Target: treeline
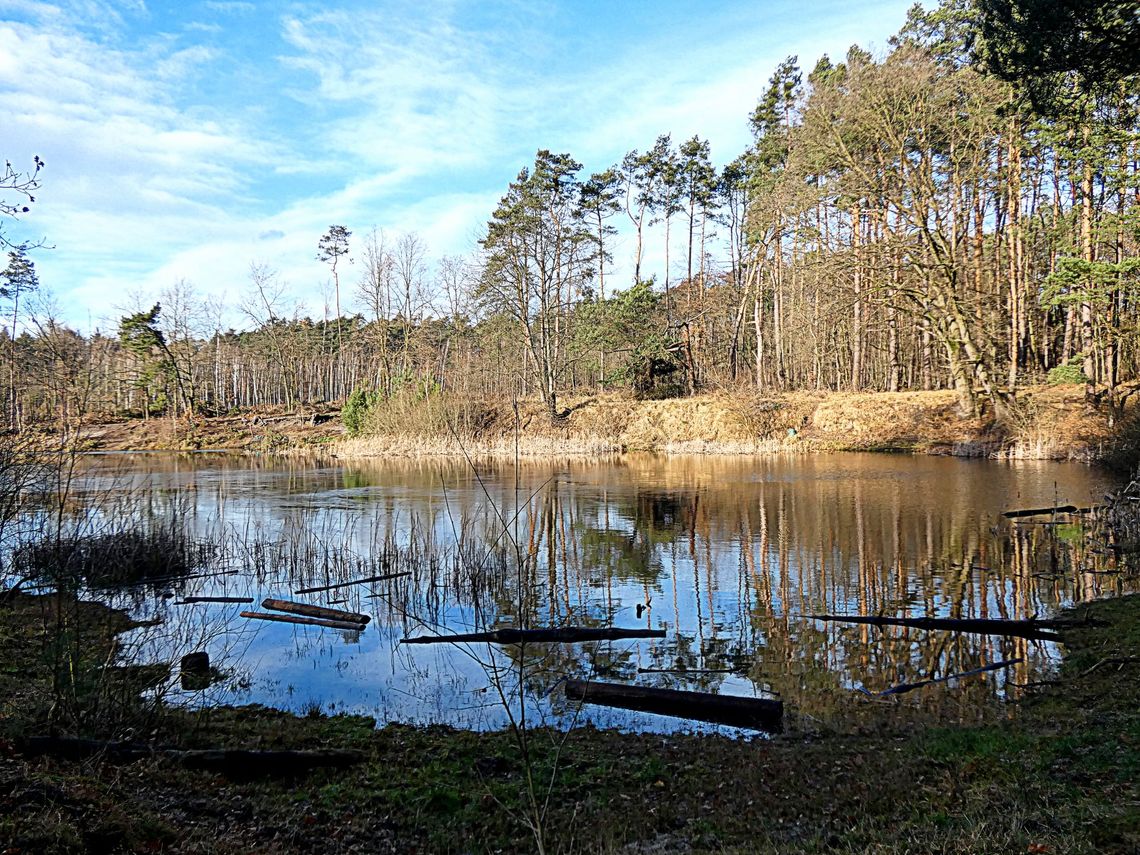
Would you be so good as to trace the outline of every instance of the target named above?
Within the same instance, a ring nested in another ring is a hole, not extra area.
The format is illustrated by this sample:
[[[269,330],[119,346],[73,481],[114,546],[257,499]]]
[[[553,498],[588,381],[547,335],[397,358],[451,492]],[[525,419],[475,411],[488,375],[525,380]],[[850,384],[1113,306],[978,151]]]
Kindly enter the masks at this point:
[[[241,308],[253,329],[225,332],[181,282],[155,308],[124,317],[114,335],[84,338],[48,322],[4,345],[9,423],[86,411],[151,413],[340,401],[362,388],[381,400],[402,390],[427,395],[442,390],[485,396],[540,394],[555,419],[565,394],[607,388],[670,396],[712,388],[879,390],[954,388],[964,412],[1016,410],[1018,388],[1048,378],[1080,383],[1117,404],[1137,377],[1137,289],[1140,284],[1140,72],[1128,46],[1139,28],[1136,2],[1043,4],[1027,0],[949,0],[932,13],[916,7],[881,59],[854,46],[840,62],[823,56],[806,73],[794,56],[779,65],[750,116],[754,142],[724,168],[714,168],[708,142],[696,136],[677,144],[667,135],[592,174],[571,156],[543,150],[510,184],[472,257],[431,261],[420,236],[356,235],[336,225],[317,244],[335,282],[335,312],[319,321],[294,317],[270,269],[254,266]],[[15,250],[2,277],[12,302],[36,286],[26,256]],[[361,278],[348,284],[343,258],[352,244]]]

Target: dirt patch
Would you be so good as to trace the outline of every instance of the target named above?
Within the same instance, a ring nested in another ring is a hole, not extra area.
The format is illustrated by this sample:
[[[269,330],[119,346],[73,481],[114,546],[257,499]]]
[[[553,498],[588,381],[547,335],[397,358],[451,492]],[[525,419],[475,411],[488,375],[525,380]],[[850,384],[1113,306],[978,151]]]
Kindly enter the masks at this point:
[[[162,450],[222,450],[227,449],[262,452],[279,452],[302,449],[319,449],[344,436],[344,429],[337,413],[311,413],[291,414],[264,410],[237,416],[172,420],[167,418],[137,419],[91,424],[80,431],[80,441],[84,450],[99,451]]]

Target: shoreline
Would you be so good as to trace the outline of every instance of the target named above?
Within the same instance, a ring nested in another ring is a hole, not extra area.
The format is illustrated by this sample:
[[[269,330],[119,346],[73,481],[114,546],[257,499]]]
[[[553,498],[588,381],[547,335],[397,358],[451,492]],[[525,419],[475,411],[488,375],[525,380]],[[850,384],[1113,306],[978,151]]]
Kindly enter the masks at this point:
[[[24,753],[25,738],[43,733],[40,705],[52,679],[39,650],[54,632],[57,607],[38,597],[0,599],[0,636],[9,637],[15,672],[0,675],[9,699],[22,700],[0,733],[0,805],[0,841],[26,852],[115,851],[220,852],[354,852],[453,851],[479,839],[486,851],[532,852],[535,840],[526,825],[530,771],[549,783],[544,835],[586,851],[619,852],[911,852],[919,840],[924,852],[1132,852],[1140,842],[1140,783],[1132,773],[1140,761],[1138,684],[1128,676],[1140,657],[1140,596],[1081,603],[1062,615],[1095,622],[1064,631],[1066,650],[1055,679],[1023,693],[1009,717],[986,723],[904,727],[887,702],[876,708],[881,722],[849,734],[800,732],[754,740],[680,733],[666,736],[577,727],[566,733],[533,728],[527,754],[510,731],[473,732],[438,726],[383,725],[363,716],[287,713],[263,707],[149,708],[147,732],[160,751],[134,741],[133,759],[53,757]],[[358,761],[347,768],[298,771],[284,776],[200,771],[169,761],[167,754],[260,750],[354,754]],[[97,669],[118,634],[133,627],[124,614],[94,603],[79,603],[76,625]],[[93,720],[77,736],[114,739]],[[146,665],[129,671],[131,680],[144,680]]]
[[[609,394],[566,399],[567,415],[559,424],[550,424],[537,400],[521,400],[516,411],[510,402],[457,402],[466,420],[474,408],[474,425],[456,432],[446,402],[406,406],[367,436],[348,437],[337,412],[257,413],[216,418],[198,417],[193,423],[163,419],[115,421],[85,424],[78,435],[83,451],[225,451],[283,455],[326,454],[340,459],[441,457],[504,458],[596,458],[645,451],[668,455],[812,454],[845,451],[925,454],[972,458],[1109,462],[1139,443],[1128,435],[1131,419],[1117,420],[1106,408],[1085,401],[1082,386],[1039,386],[1023,392],[1024,414],[1015,427],[957,416],[953,392],[793,393],[770,396],[722,393],[656,401]]]

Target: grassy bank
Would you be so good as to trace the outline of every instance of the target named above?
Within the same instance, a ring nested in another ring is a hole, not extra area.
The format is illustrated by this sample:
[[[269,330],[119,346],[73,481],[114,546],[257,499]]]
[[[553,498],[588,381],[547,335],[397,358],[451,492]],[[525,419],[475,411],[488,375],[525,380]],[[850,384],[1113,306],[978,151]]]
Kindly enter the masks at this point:
[[[590,456],[636,450],[683,454],[731,454],[783,451],[888,450],[979,457],[1097,460],[1116,452],[1122,441],[1120,425],[1108,408],[1085,401],[1082,386],[1043,386],[1024,391],[1017,416],[1000,423],[987,418],[965,419],[957,414],[955,394],[948,391],[889,393],[796,393],[768,396],[751,393],[728,393],[655,401],[610,394],[565,400],[565,419],[552,425],[537,401],[520,401],[517,412],[511,403],[458,401],[440,397],[427,400],[405,400],[378,403],[363,421],[362,437],[335,443],[339,456],[403,456],[453,454],[514,455],[516,447],[523,456]]]
[[[361,717],[296,717],[260,708],[185,712],[141,703],[134,716],[105,717],[107,655],[117,633],[131,626],[121,613],[53,598],[17,596],[0,603],[0,648],[6,652],[0,676],[0,852],[425,852],[534,851],[536,839],[523,820],[532,815],[528,792],[550,797],[542,832],[550,851],[667,852],[1135,852],[1140,841],[1140,597],[1082,605],[1079,615],[1102,619],[1107,625],[1067,632],[1067,656],[1054,682],[1037,687],[999,724],[975,728],[904,730],[892,724],[892,704],[874,701],[882,720],[874,735],[822,736],[797,731],[770,740],[736,741],[720,737],[631,735],[580,728],[566,736],[540,729],[529,733],[529,764],[510,733],[475,734],[439,728],[383,727]],[[52,729],[86,736],[128,738],[166,747],[351,748],[364,753],[364,763],[343,771],[317,771],[289,779],[246,779],[190,770],[158,757],[124,763],[25,757],[19,737]],[[59,658],[62,630],[76,656]],[[922,691],[953,692],[943,684]]]

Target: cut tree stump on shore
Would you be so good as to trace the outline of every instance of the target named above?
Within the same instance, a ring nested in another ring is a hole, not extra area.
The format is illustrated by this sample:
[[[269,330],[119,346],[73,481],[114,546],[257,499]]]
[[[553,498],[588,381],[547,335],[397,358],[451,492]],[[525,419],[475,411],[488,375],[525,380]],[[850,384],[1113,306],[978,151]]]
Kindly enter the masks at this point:
[[[393,580],[405,577],[412,575],[410,571],[378,575],[345,582],[330,584],[322,586],[310,587],[298,589],[294,593],[298,595],[307,594],[318,593],[351,586]]]
[[[261,604],[263,608],[273,611],[278,611],[301,615],[308,617],[362,624],[370,623],[371,617],[367,614],[284,600],[271,598],[265,598]]]
[[[618,684],[594,682],[582,680],[568,680],[565,685],[566,697],[571,700],[733,726],[777,732],[783,728],[783,701]]]
[[[507,628],[491,631],[438,636],[422,636],[401,638],[401,643],[409,644],[456,643],[470,643],[485,642],[501,644],[546,643],[568,643],[588,641],[663,638],[667,635],[664,630],[581,627],[561,627],[530,630]]]
[[[262,613],[264,612],[242,611],[239,616],[246,618],[296,624],[310,625],[345,630],[354,630],[359,631],[365,629],[365,624],[360,623],[295,615]]]
[[[880,626],[896,626],[930,630],[941,630],[972,634],[1020,637],[1032,640],[1061,641],[1061,636],[1052,630],[1084,625],[1078,622],[1030,619],[1025,620],[1003,619],[912,618],[898,618],[882,616],[859,616],[820,614],[804,616],[808,619]]]

